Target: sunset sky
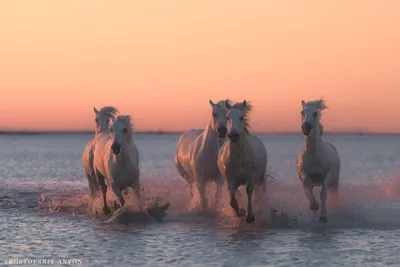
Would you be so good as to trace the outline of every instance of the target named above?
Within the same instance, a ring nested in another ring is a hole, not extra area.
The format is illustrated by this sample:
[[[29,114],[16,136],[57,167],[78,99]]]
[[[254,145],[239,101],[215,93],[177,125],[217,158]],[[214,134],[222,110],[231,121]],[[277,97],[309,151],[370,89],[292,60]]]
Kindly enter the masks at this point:
[[[137,130],[185,130],[191,128],[205,128],[211,109],[208,102],[210,98],[215,102],[228,97],[236,101],[247,100],[253,102],[252,127],[253,131],[300,131],[301,101],[324,97],[329,108],[324,113],[322,121],[327,130],[391,132],[400,132],[400,0],[326,0],[278,0],[212,0],[193,1],[183,0],[148,0],[144,1],[74,0],[62,1],[48,0],[0,1],[0,130],[79,130],[94,129],[94,106],[114,105],[124,114],[132,114]]]

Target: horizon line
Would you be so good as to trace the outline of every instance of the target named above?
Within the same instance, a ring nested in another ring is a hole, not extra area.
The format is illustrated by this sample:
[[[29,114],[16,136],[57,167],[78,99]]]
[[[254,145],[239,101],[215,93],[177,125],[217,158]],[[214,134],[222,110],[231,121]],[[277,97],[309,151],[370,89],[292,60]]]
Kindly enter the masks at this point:
[[[0,135],[41,135],[52,134],[56,135],[58,134],[62,135],[69,134],[94,134],[94,130],[42,130],[44,131],[36,130],[0,130]],[[330,134],[353,135],[400,135],[400,132],[389,132],[391,133],[383,132],[359,131],[327,131],[323,134]],[[179,130],[174,131],[156,130],[140,130],[133,133],[140,134],[165,135],[183,134],[187,130],[177,131]],[[301,131],[271,131],[259,132],[255,131],[251,133],[258,134],[299,134]]]

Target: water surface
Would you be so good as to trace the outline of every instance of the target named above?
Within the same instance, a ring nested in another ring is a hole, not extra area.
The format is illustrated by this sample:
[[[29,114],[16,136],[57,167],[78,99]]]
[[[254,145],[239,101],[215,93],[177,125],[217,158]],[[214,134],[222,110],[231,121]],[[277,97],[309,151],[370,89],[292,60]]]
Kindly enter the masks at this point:
[[[295,171],[296,156],[303,143],[302,135],[260,135],[266,146],[269,154],[269,171],[268,198],[265,203],[260,203],[261,216],[257,217],[255,225],[246,225],[242,219],[234,218],[225,192],[222,209],[214,216],[199,214],[197,209],[188,210],[189,190],[178,174],[173,163],[175,148],[179,135],[135,135],[135,141],[141,153],[141,177],[147,198],[157,197],[172,204],[163,223],[122,225],[102,223],[106,218],[94,215],[96,210],[101,209],[98,202],[92,203],[87,195],[89,191],[82,167],[81,157],[85,144],[93,135],[0,135],[0,265],[7,259],[40,258],[81,258],[84,266],[293,266],[398,266],[400,231],[400,184],[398,178],[400,155],[400,136],[359,135],[332,135],[326,134],[325,138],[333,143],[338,149],[342,162],[340,202],[335,210],[329,209],[329,224],[319,225],[308,207]],[[275,217],[271,215],[270,208],[278,209]],[[210,186],[210,201],[216,186]]]

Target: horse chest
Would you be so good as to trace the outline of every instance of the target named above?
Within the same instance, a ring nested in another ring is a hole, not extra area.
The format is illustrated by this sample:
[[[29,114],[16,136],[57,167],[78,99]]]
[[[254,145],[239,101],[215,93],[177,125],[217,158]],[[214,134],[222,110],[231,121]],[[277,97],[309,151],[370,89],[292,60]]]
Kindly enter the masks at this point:
[[[248,162],[241,162],[238,167],[239,167],[238,170],[238,175],[243,176],[247,175],[248,174],[252,171],[253,167],[252,169],[252,164],[251,164]]]
[[[128,165],[122,164],[118,165],[115,165],[111,170],[112,176],[112,180],[116,183],[125,185],[131,183],[132,179],[135,175],[136,173],[135,169]]]
[[[217,160],[217,156],[215,155],[204,156],[202,155],[198,157],[193,159],[191,163],[191,164],[196,171],[198,172],[200,171],[204,173],[211,174],[218,172],[219,174]]]
[[[229,161],[230,169],[229,167],[228,177],[232,177],[238,184],[247,184],[248,179],[250,179],[252,172],[253,174],[253,169],[254,169],[251,163],[246,161],[238,161],[240,162],[235,161],[231,161],[230,163]]]
[[[122,168],[121,168],[116,167],[112,168],[112,176],[114,177],[118,177],[118,180],[120,180],[126,177],[127,176],[127,172],[126,169]]]
[[[304,172],[310,179],[314,184],[321,184],[328,172],[327,171],[325,167],[320,164],[316,163],[314,163],[306,166],[304,166]]]

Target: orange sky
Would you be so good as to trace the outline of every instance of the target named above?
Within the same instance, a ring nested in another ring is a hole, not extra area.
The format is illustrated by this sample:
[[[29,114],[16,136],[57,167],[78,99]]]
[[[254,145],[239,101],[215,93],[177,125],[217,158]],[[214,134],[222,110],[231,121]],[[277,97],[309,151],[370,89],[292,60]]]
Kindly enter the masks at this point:
[[[194,127],[205,127],[210,113],[209,98],[215,101],[228,97],[238,101],[245,99],[253,102],[252,129],[256,131],[299,131],[301,101],[324,97],[329,107],[324,113],[323,122],[327,130],[400,132],[400,80],[400,1],[396,0],[326,0],[284,0],[274,1],[260,0],[244,1],[240,0],[198,1],[177,0],[141,1],[71,0],[65,1],[43,0],[0,1],[0,129],[27,130],[61,130],[94,129],[93,106],[114,105],[124,113],[132,114],[137,130],[183,130]]]

